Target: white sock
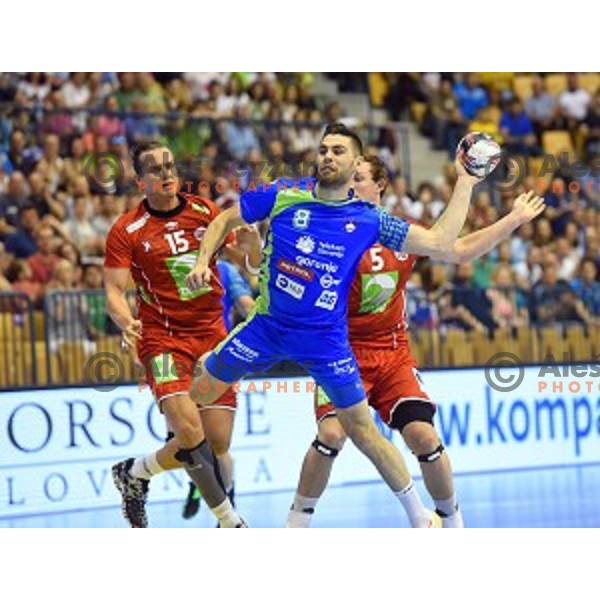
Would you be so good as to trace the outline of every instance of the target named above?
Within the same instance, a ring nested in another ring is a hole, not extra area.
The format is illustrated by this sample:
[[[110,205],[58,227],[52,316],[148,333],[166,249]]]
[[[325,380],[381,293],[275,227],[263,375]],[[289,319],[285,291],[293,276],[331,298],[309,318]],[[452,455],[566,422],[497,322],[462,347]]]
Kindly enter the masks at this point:
[[[442,528],[464,528],[464,523],[461,511],[458,509],[450,516],[446,517],[442,517]]]
[[[217,506],[211,509],[218,520],[221,528],[234,528],[243,523],[242,519],[238,515],[227,497],[223,502]]]
[[[299,494],[296,494],[291,508],[288,514],[285,526],[287,528],[309,528],[315,508],[319,498],[306,497]]]
[[[426,528],[430,526],[431,514],[426,508],[422,502],[418,492],[412,479],[409,484],[402,490],[394,493],[401,503],[406,512],[412,527],[417,528]]]
[[[156,452],[145,457],[135,459],[133,464],[130,470],[130,474],[134,477],[148,480],[153,476],[164,471],[164,470],[158,462]]]
[[[287,517],[285,524],[285,528],[309,528],[311,523],[312,518],[312,514],[290,510]]]
[[[458,511],[458,506],[455,493],[450,498],[443,500],[438,500],[434,499],[435,507],[446,516],[451,516]]]

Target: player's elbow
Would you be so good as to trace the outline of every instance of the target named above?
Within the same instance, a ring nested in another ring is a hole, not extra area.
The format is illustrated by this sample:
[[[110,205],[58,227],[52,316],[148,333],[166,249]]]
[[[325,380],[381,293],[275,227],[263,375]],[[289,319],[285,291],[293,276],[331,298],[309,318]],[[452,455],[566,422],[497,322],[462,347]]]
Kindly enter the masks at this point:
[[[447,256],[453,253],[455,240],[449,236],[441,232],[437,232],[433,231],[430,242],[432,246],[432,251],[439,255]]]
[[[450,261],[457,264],[465,264],[471,262],[475,257],[476,259],[475,253],[464,244],[457,240],[452,246],[452,248],[449,254],[450,256]]]
[[[408,253],[445,259],[443,239],[435,232],[415,228],[411,228],[407,237],[401,249],[393,248]]]

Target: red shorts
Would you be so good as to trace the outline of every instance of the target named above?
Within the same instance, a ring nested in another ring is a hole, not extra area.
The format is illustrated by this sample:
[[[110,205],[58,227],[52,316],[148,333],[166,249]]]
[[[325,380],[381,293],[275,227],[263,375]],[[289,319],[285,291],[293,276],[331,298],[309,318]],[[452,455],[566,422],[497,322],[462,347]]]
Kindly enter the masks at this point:
[[[396,349],[375,349],[357,346],[353,347],[357,360],[362,381],[366,392],[369,405],[375,409],[386,424],[390,424],[395,409],[404,400],[419,400],[430,402],[429,396],[423,387],[417,368],[417,364],[407,343]],[[315,398],[315,411],[317,422],[330,415],[335,414],[335,409],[321,389],[317,388]]]
[[[201,356],[213,350],[228,334],[224,326],[206,331],[199,335],[179,334],[172,336],[167,335],[163,332],[159,332],[144,330],[144,337],[138,346],[139,357],[145,368],[146,380],[158,402],[175,395],[189,394],[196,363]],[[234,411],[237,406],[236,393],[230,388],[211,406],[228,408]]]

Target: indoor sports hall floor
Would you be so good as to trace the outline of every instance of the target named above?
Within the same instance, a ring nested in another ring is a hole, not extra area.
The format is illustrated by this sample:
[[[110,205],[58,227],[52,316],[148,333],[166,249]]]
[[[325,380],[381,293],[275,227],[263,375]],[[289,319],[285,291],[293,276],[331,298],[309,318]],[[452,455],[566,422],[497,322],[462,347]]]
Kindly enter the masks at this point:
[[[489,474],[465,475],[456,477],[456,486],[467,526],[474,527],[600,527],[600,514],[596,502],[600,495],[600,463],[587,466],[519,471]],[[318,508],[313,521],[315,527],[407,527],[407,522],[398,503],[382,483],[329,487]],[[115,507],[43,516],[3,519],[0,514],[0,527],[125,527],[119,509]],[[239,496],[237,505],[251,527],[277,527],[283,524],[293,495],[291,491]],[[150,503],[148,510],[151,527],[213,527],[214,520],[204,505],[195,519],[188,521],[181,519],[181,502]]]

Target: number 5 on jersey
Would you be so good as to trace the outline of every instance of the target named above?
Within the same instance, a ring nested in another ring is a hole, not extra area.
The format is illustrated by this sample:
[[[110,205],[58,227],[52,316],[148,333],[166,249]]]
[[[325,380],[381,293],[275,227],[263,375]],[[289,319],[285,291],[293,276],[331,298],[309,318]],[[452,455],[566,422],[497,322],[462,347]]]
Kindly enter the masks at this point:
[[[381,256],[382,248],[380,247],[372,247],[370,250],[371,259],[372,263],[372,272],[377,272],[382,270],[384,266],[384,260]]]
[[[185,231],[176,231],[172,233],[165,234],[165,238],[169,244],[171,251],[171,253],[175,255],[184,253],[189,250],[189,243],[185,236]]]

